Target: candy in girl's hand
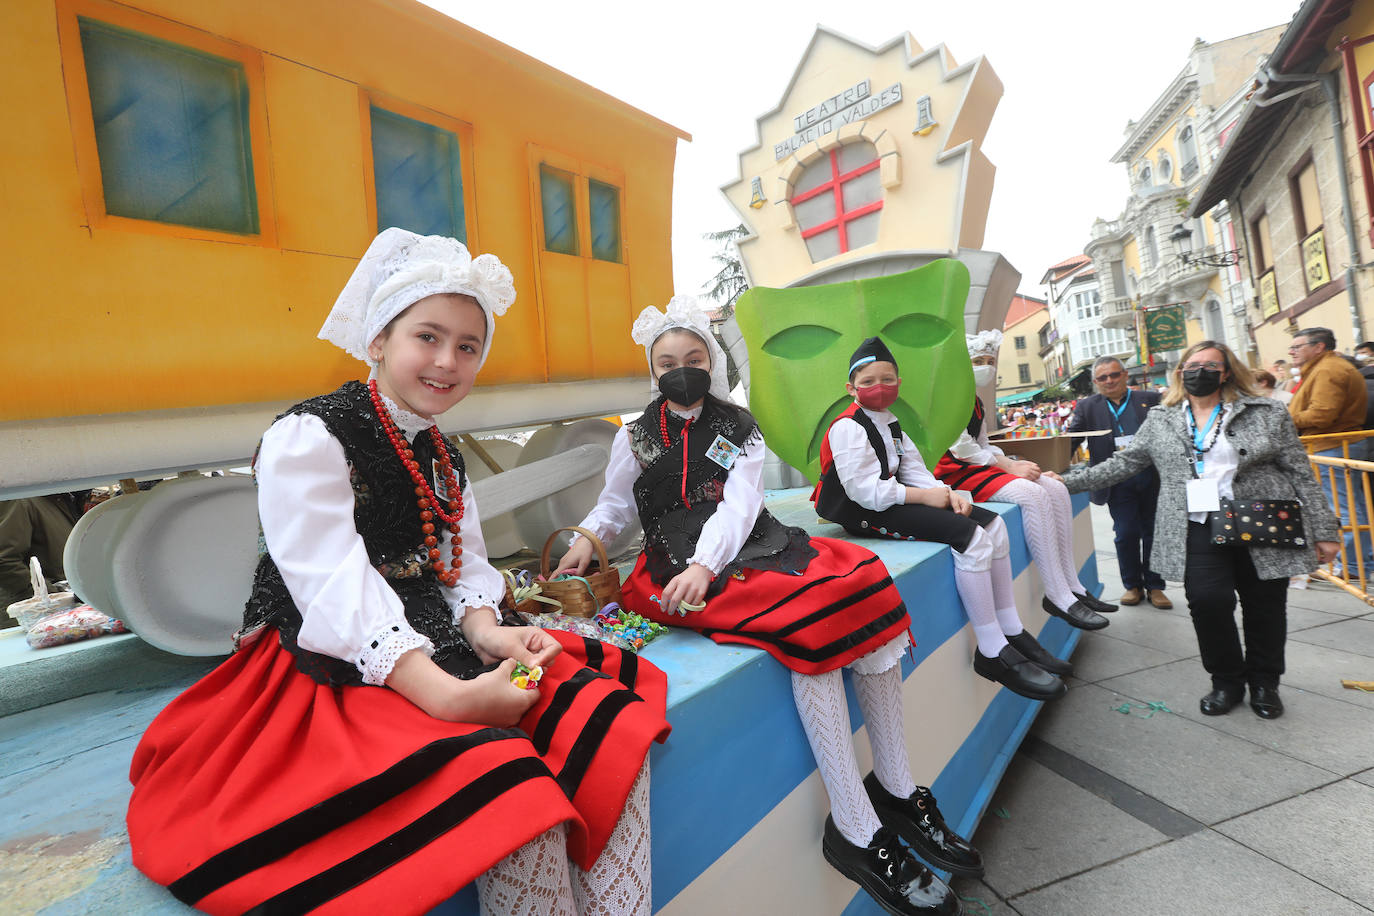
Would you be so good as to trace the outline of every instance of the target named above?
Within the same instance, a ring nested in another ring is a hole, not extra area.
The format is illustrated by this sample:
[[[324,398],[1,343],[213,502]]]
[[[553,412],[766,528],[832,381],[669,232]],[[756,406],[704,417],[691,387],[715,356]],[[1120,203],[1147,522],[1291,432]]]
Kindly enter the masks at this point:
[[[511,683],[521,689],[537,689],[543,673],[542,667],[536,666],[531,668],[517,662],[511,676]]]

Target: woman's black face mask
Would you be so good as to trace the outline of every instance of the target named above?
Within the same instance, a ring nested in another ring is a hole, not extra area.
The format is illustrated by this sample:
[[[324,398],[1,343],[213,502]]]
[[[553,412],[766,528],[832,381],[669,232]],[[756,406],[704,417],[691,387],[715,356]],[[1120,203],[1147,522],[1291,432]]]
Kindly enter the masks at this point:
[[[661,393],[672,402],[684,406],[690,406],[702,399],[709,390],[711,382],[710,372],[696,367],[680,367],[664,373],[658,380],[658,387]]]
[[[1201,397],[1209,396],[1221,387],[1221,370],[1216,370],[1199,367],[1184,369],[1182,373],[1183,386],[1187,393]]]

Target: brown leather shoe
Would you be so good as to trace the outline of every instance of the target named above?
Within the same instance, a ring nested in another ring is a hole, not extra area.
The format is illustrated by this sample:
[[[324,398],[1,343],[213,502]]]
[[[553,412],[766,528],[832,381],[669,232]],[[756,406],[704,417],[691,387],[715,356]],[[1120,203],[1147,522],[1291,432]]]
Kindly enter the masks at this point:
[[[1140,604],[1143,599],[1143,593],[1141,588],[1131,588],[1126,590],[1118,600],[1119,605],[1134,606]]]
[[[1165,594],[1162,590],[1156,589],[1149,590],[1149,601],[1155,608],[1162,609],[1169,609],[1173,608],[1173,603]]]

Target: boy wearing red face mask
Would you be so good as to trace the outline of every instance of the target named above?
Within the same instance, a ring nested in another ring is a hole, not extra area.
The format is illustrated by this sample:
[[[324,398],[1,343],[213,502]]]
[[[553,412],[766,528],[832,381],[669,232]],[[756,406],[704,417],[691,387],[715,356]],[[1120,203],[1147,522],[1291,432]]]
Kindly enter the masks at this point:
[[[1022,625],[1014,599],[1007,532],[999,515],[969,502],[935,479],[927,469],[917,449],[888,408],[897,400],[901,381],[893,354],[878,337],[870,337],[852,354],[846,390],[856,401],[833,422],[821,446],[821,477],[811,497],[821,518],[841,524],[850,534],[945,543],[953,549],[956,586],[978,641],[973,667],[977,673],[1021,695],[1042,701],[1062,696],[1067,689],[1057,675],[1070,674],[1073,668],[1046,651]]]

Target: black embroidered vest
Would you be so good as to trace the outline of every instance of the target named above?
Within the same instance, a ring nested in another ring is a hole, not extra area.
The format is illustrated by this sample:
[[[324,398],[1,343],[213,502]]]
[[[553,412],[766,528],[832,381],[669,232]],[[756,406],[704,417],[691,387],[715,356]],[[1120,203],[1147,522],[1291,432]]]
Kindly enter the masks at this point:
[[[686,569],[703,527],[722,499],[729,470],[706,456],[719,436],[744,454],[747,448],[763,446],[756,422],[748,411],[707,395],[700,417],[687,428],[685,462],[683,439],[685,420],[669,411],[665,412],[670,446],[664,445],[660,420],[664,399],[660,396],[649,405],[642,416],[628,425],[631,450],[643,470],[632,488],[643,529],[647,573],[661,587]],[[720,593],[731,575],[745,568],[803,572],[816,553],[803,529],[783,525],[765,509],[761,512],[739,553],[716,577],[707,591],[708,598]]]
[[[966,429],[969,435],[976,440],[979,436],[982,429],[985,413],[985,409],[979,397],[975,396],[972,415]]]
[[[343,445],[354,496],[354,520],[373,565],[402,600],[409,624],[435,644],[434,661],[455,675],[465,673],[481,664],[461,634],[428,561],[412,480],[396,454],[376,415],[366,386],[353,380],[333,392],[295,405],[281,416],[306,413],[321,418],[329,432]],[[266,548],[262,546],[251,593],[244,612],[244,634],[263,625],[277,628],[282,645],[296,657],[297,667],[319,683],[338,686],[362,684],[361,676],[352,663],[299,648],[297,640],[303,619]],[[411,446],[422,469],[428,474],[437,456],[428,431],[422,431]],[[460,488],[467,486],[462,455],[449,445],[448,450]]]

